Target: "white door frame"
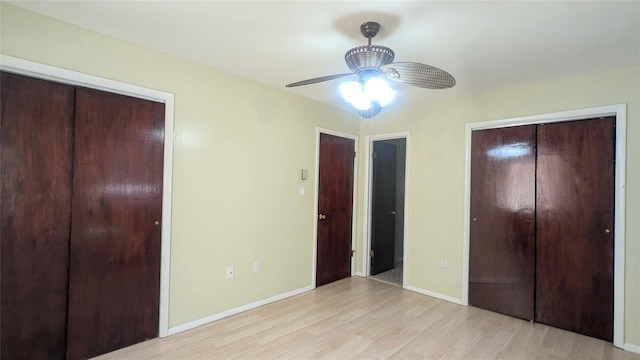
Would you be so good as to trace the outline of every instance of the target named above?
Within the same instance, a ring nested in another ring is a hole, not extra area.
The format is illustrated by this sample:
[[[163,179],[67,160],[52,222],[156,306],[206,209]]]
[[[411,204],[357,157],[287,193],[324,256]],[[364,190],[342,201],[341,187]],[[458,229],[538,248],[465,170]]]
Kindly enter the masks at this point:
[[[174,94],[102,78],[90,75],[0,54],[0,70],[36,78],[67,84],[86,87],[153,101],[165,104],[165,127],[163,171],[162,221],[161,230],[161,251],[159,321],[159,337],[168,337],[169,313],[170,245],[171,239],[171,215],[173,151],[174,99]]]
[[[626,103],[607,106],[513,118],[466,124],[465,178],[463,246],[463,259],[462,304],[468,305],[469,260],[470,210],[471,135],[473,130],[487,129],[535,124],[560,122],[582,120],[606,116],[615,116],[616,120],[615,173],[615,202],[614,209],[615,213],[614,236],[614,329],[613,344],[617,347],[624,348],[624,323],[625,265],[625,218],[626,146]]]
[[[318,127],[316,130],[316,144],[315,187],[313,231],[313,255],[312,278],[312,287],[316,288],[317,253],[317,227],[318,213],[319,181],[320,142],[320,134],[326,134],[354,140],[354,150],[355,155],[353,161],[353,184],[352,207],[352,222],[351,240],[352,238],[351,250],[356,249],[356,230],[357,208],[357,168],[358,160],[357,154],[358,144],[358,136],[338,131]],[[351,257],[351,276],[355,275],[355,256]]]
[[[403,273],[402,286],[406,288],[407,264],[408,261],[406,249],[408,248],[408,203],[409,183],[410,131],[366,136],[364,153],[366,154],[364,168],[365,179],[364,188],[364,207],[365,211],[363,225],[362,270],[363,268],[363,276],[368,277],[370,272],[370,260],[369,251],[371,244],[372,203],[371,198],[373,171],[372,157],[373,147],[373,143],[377,141],[399,139],[405,139],[405,178],[404,211],[403,266]]]

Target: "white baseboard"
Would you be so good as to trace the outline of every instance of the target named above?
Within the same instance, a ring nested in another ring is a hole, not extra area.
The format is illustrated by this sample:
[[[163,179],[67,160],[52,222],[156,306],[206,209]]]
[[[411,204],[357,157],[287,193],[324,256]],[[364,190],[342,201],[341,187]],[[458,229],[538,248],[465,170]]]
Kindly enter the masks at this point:
[[[246,311],[281,300],[287,298],[312,290],[313,290],[313,286],[309,286],[301,288],[289,292],[251,303],[203,318],[180,325],[169,329],[168,331],[168,335],[173,335],[220,319]]]
[[[365,277],[364,273],[360,272],[355,272],[354,276],[356,276]]]
[[[425,295],[433,297],[450,302],[461,305],[463,305],[461,299],[456,298],[446,295],[418,288],[411,286],[406,286],[405,289],[419,293]]]
[[[640,354],[640,345],[625,343],[623,349],[627,351]]]

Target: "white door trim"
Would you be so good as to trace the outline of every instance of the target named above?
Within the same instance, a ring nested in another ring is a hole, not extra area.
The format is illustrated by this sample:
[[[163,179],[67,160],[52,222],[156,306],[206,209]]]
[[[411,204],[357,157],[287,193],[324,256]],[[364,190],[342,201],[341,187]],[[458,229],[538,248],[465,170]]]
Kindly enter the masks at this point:
[[[625,249],[625,222],[626,214],[625,210],[626,152],[626,103],[606,106],[544,114],[466,124],[465,156],[464,222],[463,235],[463,257],[462,304],[468,305],[469,258],[470,214],[470,185],[471,153],[471,135],[474,130],[516,126],[534,124],[581,120],[604,116],[616,116],[615,181],[615,206],[614,245],[614,329],[613,344],[617,347],[624,348],[624,339]]]
[[[371,154],[373,150],[373,142],[382,140],[405,139],[405,163],[404,226],[403,255],[403,275],[402,286],[406,288],[407,280],[407,264],[409,260],[407,257],[408,240],[408,206],[409,192],[410,140],[410,131],[365,136],[365,155],[364,172],[365,176],[364,189],[364,212],[363,229],[362,266],[363,276],[368,277],[370,272],[370,262],[369,251],[371,244],[371,209],[372,205],[371,200],[371,195],[373,170]]]
[[[163,174],[162,220],[161,233],[161,260],[160,283],[159,337],[168,337],[169,313],[170,246],[171,238],[171,215],[173,152],[174,94],[102,78],[90,75],[0,54],[0,70],[13,73],[51,81],[101,90],[163,103],[165,104],[165,128]]]
[[[352,210],[352,249],[356,249],[356,230],[357,208],[357,170],[358,158],[357,154],[358,144],[358,136],[338,131],[318,127],[316,130],[316,148],[315,171],[315,187],[314,208],[313,213],[314,217],[313,224],[313,254],[312,279],[312,287],[316,288],[317,253],[317,227],[318,213],[319,181],[320,142],[320,134],[326,134],[354,140],[354,151],[355,155],[353,161],[353,187]],[[351,265],[351,276],[355,275],[355,256],[352,256]]]

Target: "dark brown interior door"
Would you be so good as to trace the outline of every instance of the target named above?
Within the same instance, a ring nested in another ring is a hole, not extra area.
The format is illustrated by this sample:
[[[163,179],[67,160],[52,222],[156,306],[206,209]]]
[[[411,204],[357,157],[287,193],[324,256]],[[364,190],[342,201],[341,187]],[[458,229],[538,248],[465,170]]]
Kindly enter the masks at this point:
[[[534,318],[534,254],[535,239],[534,234],[535,180],[535,137],[536,129],[534,125],[472,131],[470,249],[469,300],[471,305],[529,320]]]
[[[611,341],[613,337],[613,311],[614,177],[614,118],[546,124],[538,128],[537,234],[536,321],[591,336]]]
[[[396,193],[396,164],[397,160],[396,156],[397,150],[395,145],[381,141],[377,141],[373,143],[374,150],[372,188],[372,215],[371,238],[371,248],[373,252],[371,255],[371,267],[370,274],[374,275],[394,268],[395,251]]]
[[[164,132],[164,104],[90,89],[78,88],[76,100],[75,149],[70,259],[68,337],[68,358],[76,359],[89,357],[133,344],[158,335],[159,300],[162,180]]]
[[[355,140],[320,133],[319,175],[318,198],[317,243],[316,287],[332,282],[351,276],[353,199],[354,162]]]
[[[33,79],[3,72],[1,76],[0,163],[1,275],[1,359],[44,359],[65,358],[68,272],[68,242],[70,227],[70,216],[72,165],[73,105],[74,87]]]

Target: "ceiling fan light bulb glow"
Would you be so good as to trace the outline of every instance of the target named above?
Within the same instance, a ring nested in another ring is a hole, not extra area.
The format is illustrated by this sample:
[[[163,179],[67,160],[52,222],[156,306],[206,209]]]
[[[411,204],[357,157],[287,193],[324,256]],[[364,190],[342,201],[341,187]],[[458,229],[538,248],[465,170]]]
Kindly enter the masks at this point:
[[[362,92],[360,83],[356,81],[351,81],[349,82],[345,82],[340,85],[340,92],[342,96],[347,102],[352,103],[359,97]]]
[[[386,81],[381,78],[377,77],[368,80],[365,85],[365,94],[367,98],[371,101],[378,101],[381,107],[383,107],[393,100],[397,92],[389,87]]]
[[[397,91],[387,88],[383,93],[378,95],[377,101],[378,101],[381,107],[384,107],[394,99]]]
[[[361,110],[367,110],[371,107],[371,103],[365,96],[361,96],[361,97],[357,99],[357,101],[351,103],[356,109]]]
[[[360,96],[354,99],[349,103],[354,107],[359,110],[368,110],[371,106],[371,102],[363,95]]]
[[[356,109],[361,110],[365,110],[369,109],[371,105],[369,100],[362,88],[362,85],[356,81],[347,82],[340,85],[340,91],[342,96],[345,100],[353,105]]]

